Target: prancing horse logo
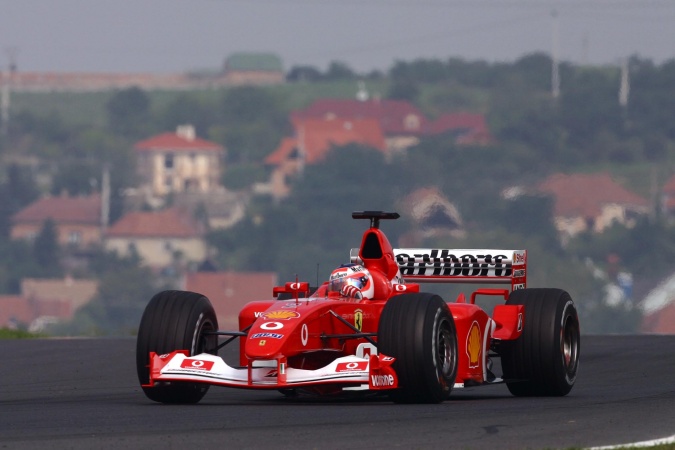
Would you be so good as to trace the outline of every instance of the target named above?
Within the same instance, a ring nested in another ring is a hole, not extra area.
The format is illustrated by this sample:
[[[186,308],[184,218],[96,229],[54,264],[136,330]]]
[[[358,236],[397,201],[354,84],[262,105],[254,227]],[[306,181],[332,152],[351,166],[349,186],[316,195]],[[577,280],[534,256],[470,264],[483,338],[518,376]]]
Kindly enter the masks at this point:
[[[356,328],[360,331],[362,331],[363,319],[363,314],[362,310],[358,309],[356,309],[354,315],[354,322],[355,328]]]

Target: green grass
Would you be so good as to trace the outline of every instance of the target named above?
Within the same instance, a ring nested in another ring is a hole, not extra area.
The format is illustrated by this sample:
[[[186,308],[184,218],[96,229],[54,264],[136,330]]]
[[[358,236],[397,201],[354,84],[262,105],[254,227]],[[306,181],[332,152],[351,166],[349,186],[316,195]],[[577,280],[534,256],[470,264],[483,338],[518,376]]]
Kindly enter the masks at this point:
[[[84,93],[70,92],[26,93],[13,93],[11,99],[12,115],[25,111],[39,117],[52,116],[58,116],[66,126],[84,126],[103,127],[106,123],[106,117],[105,104],[112,94],[112,90],[107,92],[88,92]]]
[[[5,328],[0,328],[0,339],[20,339],[35,338],[44,337],[44,335],[36,334],[21,330],[13,330]]]

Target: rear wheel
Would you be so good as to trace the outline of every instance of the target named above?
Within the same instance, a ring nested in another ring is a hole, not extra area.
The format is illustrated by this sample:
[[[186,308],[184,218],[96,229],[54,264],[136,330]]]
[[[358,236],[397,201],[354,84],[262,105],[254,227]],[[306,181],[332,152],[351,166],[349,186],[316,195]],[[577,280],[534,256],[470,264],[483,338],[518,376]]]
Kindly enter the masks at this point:
[[[216,354],[217,336],[204,333],[218,330],[216,314],[209,300],[201,294],[185,291],[164,291],[155,295],[150,301],[145,310],[141,320],[138,333],[136,358],[138,378],[142,385],[149,383],[149,353],[165,354],[177,350],[188,350],[193,355],[207,352]],[[151,400],[164,403],[196,403],[203,397],[209,388],[208,384],[183,382],[162,382],[153,387],[143,387],[144,394]]]
[[[457,336],[453,318],[446,303],[437,295],[426,293],[398,295],[387,301],[380,318],[378,336],[378,352],[396,358],[393,366],[399,379],[399,388],[389,393],[392,400],[399,403],[436,403],[446,400],[449,396],[455,381],[458,365]]]
[[[506,305],[523,305],[525,318],[522,335],[516,340],[503,342],[500,351],[503,373],[509,391],[515,396],[564,396],[570,392],[575,382],[579,365],[580,343],[580,328],[577,312],[573,301],[567,292],[559,289],[539,288],[512,291]]]

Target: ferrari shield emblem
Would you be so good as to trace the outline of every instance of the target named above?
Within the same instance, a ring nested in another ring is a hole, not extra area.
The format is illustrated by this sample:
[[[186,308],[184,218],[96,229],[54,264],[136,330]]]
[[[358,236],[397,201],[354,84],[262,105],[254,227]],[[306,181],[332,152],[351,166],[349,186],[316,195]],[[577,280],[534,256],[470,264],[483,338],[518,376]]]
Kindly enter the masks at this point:
[[[360,331],[362,330],[363,320],[363,313],[360,309],[355,311],[354,316],[354,326]]]

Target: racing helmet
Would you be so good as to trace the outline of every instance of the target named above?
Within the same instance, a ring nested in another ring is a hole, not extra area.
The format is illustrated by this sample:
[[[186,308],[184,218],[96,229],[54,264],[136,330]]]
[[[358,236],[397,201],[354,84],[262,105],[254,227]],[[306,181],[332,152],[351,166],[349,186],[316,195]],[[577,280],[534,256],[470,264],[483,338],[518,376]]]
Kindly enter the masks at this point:
[[[335,292],[342,293],[345,286],[352,286],[358,289],[361,293],[363,297],[369,298],[373,298],[374,290],[374,285],[372,277],[369,271],[361,265],[357,264],[343,264],[332,272],[329,279],[328,289],[328,293]]]

